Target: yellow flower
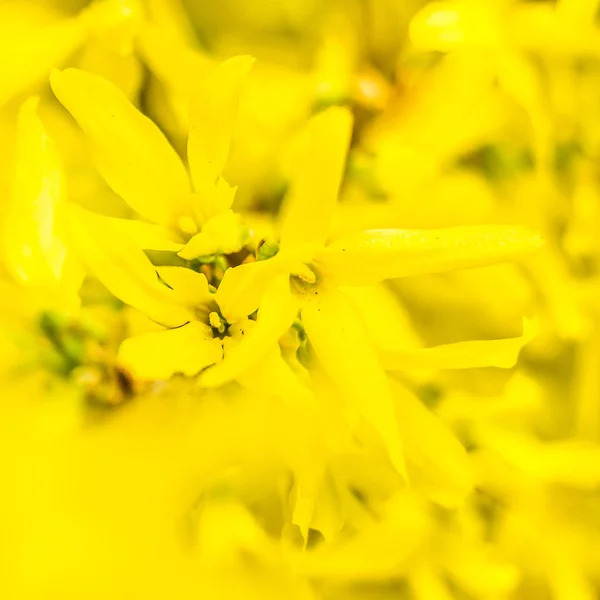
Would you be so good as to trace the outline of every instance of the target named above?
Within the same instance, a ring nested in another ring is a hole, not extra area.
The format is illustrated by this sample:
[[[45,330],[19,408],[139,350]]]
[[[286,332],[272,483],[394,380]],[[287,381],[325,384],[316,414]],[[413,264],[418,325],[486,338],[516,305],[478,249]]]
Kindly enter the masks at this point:
[[[137,213],[150,223],[122,220],[118,226],[129,232],[143,249],[179,251],[186,259],[219,252],[234,252],[243,246],[243,232],[238,224],[238,236],[232,240],[230,232],[236,224],[230,210],[235,192],[221,176],[228,155],[241,86],[253,62],[250,57],[236,57],[222,64],[202,84],[192,103],[188,144],[188,157],[193,187],[192,191],[186,168],[157,126],[131,105],[121,91],[102,78],[74,69],[53,73],[50,79],[54,92],[75,118],[89,142],[96,165],[106,181]]]
[[[345,236],[326,245],[352,129],[352,119],[347,109],[331,108],[313,118],[309,126],[308,142],[292,186],[282,227],[280,251],[276,256],[264,261],[239,266],[227,271],[215,295],[225,315],[238,311],[247,315],[260,306],[263,291],[270,280],[290,281],[290,286],[281,285],[282,296],[277,300],[283,307],[293,303],[299,308],[303,326],[317,357],[335,383],[375,428],[380,432],[397,467],[403,472],[403,454],[395,422],[393,397],[384,368],[356,307],[343,291],[343,286],[369,285],[390,278],[453,270],[495,263],[516,258],[539,247],[539,236],[521,228],[495,226],[416,231],[404,230],[365,231]],[[216,386],[237,375],[237,367],[234,352],[221,363],[200,376],[201,385]],[[443,366],[443,350],[437,350],[437,366]],[[238,345],[238,351],[253,344],[250,339]],[[277,331],[286,331],[283,320]]]
[[[219,307],[216,296],[209,291],[208,281],[204,275],[182,267],[158,267],[157,271],[162,280],[172,288],[173,300],[179,301],[182,308],[189,311],[190,321],[177,328],[148,333],[125,340],[121,346],[119,353],[121,364],[138,377],[146,379],[166,379],[178,372],[192,377],[209,365],[220,362],[224,355],[237,366],[236,373],[229,378],[239,376],[262,360],[275,345],[277,340],[286,331],[279,325],[282,320],[285,325],[296,316],[295,305],[271,307],[269,300],[272,295],[279,295],[280,282],[276,281],[265,293],[265,301],[256,321],[248,319],[247,315],[234,320],[230,316],[226,321]],[[250,347],[243,343],[246,339],[250,340]],[[173,303],[172,313],[179,305]]]

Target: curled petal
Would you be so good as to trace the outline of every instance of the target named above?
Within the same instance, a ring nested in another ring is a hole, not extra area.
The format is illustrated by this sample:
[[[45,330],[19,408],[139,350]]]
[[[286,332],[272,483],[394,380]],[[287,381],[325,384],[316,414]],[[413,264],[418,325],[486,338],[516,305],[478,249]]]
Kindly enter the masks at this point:
[[[213,338],[212,333],[209,327],[199,322],[192,322],[178,328],[148,333],[127,339],[120,346],[118,357],[119,363],[136,377],[140,379],[151,380],[165,380],[178,372],[188,376],[193,376],[206,367],[220,360],[222,356],[221,341]]]
[[[366,285],[387,279],[453,271],[496,264],[518,259],[540,248],[542,241],[540,235],[522,227],[514,226],[491,225],[487,226],[471,226],[432,230],[416,230],[384,229],[358,232],[338,239],[315,256],[315,262],[341,284],[352,285]]]

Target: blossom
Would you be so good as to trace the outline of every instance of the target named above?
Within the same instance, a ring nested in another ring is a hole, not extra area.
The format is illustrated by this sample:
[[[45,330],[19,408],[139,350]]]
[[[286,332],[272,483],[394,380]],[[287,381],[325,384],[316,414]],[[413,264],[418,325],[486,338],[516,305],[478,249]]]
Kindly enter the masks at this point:
[[[290,288],[283,286],[279,302],[283,305],[294,299],[300,311],[303,326],[318,358],[332,378],[372,424],[380,431],[396,464],[403,470],[402,450],[394,423],[393,408],[394,403],[385,372],[352,303],[338,286],[376,283],[383,279],[456,269],[503,261],[535,249],[540,244],[537,235],[518,228],[481,227],[423,231],[386,230],[361,232],[344,237],[325,245],[343,171],[352,123],[349,113],[343,108],[331,108],[313,118],[310,125],[306,154],[291,189],[291,197],[282,227],[280,252],[266,261],[236,267],[226,272],[216,295],[225,313],[236,308],[248,314],[259,306],[261,294],[266,282],[291,276]],[[219,365],[208,370],[200,378],[201,384],[215,386],[234,376],[243,360],[238,358],[244,346],[251,348],[254,339],[250,338],[238,347],[237,355],[231,354]],[[286,329],[283,321],[278,334]],[[239,296],[244,302],[240,308]]]
[[[241,247],[243,239],[213,240],[210,229],[220,229],[211,219],[216,219],[220,226],[231,225],[229,208],[235,192],[221,177],[229,149],[240,86],[252,63],[249,57],[238,57],[223,64],[206,83],[206,98],[200,90],[192,109],[192,119],[188,144],[188,157],[195,191],[191,190],[187,172],[183,164],[158,128],[131,105],[118,89],[103,79],[81,71],[73,70],[53,73],[51,81],[55,94],[75,117],[90,143],[96,165],[109,185],[135,210],[151,223],[121,222],[121,226],[131,231],[142,248],[158,250],[180,250],[186,259],[219,251],[219,244],[224,244],[227,251],[233,252]],[[198,231],[207,226],[207,232]]]
[[[210,105],[202,98],[195,109],[196,125],[192,126],[189,145],[191,170],[196,192],[192,192],[185,167],[156,126],[133,107],[116,87],[98,77],[74,70],[54,74],[52,81],[56,93],[77,117],[90,142],[98,168],[114,190],[151,222],[128,220],[107,220],[75,210],[71,218],[78,224],[72,229],[86,228],[86,222],[100,230],[106,226],[111,232],[122,232],[118,237],[123,247],[106,248],[126,259],[151,268],[141,250],[180,251],[188,258],[224,250],[231,252],[239,249],[243,243],[243,233],[229,208],[235,192],[220,176],[230,143],[231,132],[216,130],[211,135],[204,129],[217,121],[227,123],[236,113],[238,88],[251,63],[250,59],[242,57],[224,64],[214,77],[223,79],[225,90],[217,86]],[[93,242],[80,235],[81,252],[99,276],[108,280],[124,270],[124,265],[104,263],[95,250]],[[147,284],[156,294],[166,297],[166,291],[150,278]],[[137,299],[128,297],[128,302],[140,306],[148,301],[142,297]],[[90,100],[95,94],[104,100],[101,104]],[[202,139],[198,141],[197,129],[203,129]],[[103,248],[108,240],[98,239]],[[173,322],[167,314],[163,322]],[[114,153],[115,143],[121,152]],[[124,277],[135,275],[134,269]]]

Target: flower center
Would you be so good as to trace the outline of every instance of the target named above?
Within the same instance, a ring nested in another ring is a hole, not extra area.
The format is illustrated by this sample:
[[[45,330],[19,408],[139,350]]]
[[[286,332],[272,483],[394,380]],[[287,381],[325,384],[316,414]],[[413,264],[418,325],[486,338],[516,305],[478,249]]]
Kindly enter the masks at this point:
[[[322,282],[319,272],[315,269],[313,265],[300,264],[295,269],[294,267],[293,272],[290,276],[290,285],[292,292],[299,296],[313,295],[318,291]]]
[[[222,339],[228,335],[229,331],[230,324],[216,311],[211,311],[208,316],[208,321],[213,333],[213,336],[216,338]]]

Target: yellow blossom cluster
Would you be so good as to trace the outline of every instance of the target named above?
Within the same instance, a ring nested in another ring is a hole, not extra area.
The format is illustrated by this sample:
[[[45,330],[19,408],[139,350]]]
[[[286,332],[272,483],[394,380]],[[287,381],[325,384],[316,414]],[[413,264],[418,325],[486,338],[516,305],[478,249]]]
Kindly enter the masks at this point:
[[[7,600],[143,600],[594,600],[600,592],[600,235],[600,104],[600,1],[582,0],[0,0],[0,322],[0,598]]]

